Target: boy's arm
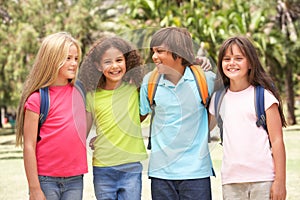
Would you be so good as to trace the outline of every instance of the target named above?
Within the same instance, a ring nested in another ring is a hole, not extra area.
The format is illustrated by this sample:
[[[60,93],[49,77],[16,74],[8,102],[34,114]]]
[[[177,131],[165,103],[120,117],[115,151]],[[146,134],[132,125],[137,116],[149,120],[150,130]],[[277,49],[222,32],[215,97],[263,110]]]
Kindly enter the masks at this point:
[[[271,199],[285,199],[286,197],[286,156],[284,143],[283,139],[282,126],[280,115],[278,109],[278,105],[274,103],[266,110],[267,127],[268,127],[269,138],[272,146],[272,152],[274,160],[275,174],[275,178],[271,188]]]

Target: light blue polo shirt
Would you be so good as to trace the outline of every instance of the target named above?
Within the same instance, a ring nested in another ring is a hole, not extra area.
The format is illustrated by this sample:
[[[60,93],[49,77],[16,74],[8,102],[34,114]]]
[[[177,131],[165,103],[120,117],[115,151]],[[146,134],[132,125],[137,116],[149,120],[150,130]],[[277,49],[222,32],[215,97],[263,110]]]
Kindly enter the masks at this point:
[[[201,99],[191,69],[187,67],[182,77],[176,86],[162,76],[158,84],[154,100],[156,104],[152,126],[151,141],[152,146],[149,163],[149,169],[148,173],[150,177],[172,180],[179,180],[201,178],[208,177],[214,175],[208,144],[208,118],[207,111],[201,103]],[[145,115],[152,112],[147,98],[147,87],[150,74],[149,72],[144,78],[140,93],[140,114]],[[210,95],[212,93],[215,76],[213,72],[205,72]]]

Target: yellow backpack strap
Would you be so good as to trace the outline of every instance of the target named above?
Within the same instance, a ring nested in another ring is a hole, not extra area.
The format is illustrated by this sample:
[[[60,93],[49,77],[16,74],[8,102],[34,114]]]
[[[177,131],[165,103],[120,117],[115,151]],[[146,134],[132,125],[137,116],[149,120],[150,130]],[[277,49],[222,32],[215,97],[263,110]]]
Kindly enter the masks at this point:
[[[158,83],[160,76],[160,75],[157,70],[157,68],[155,68],[151,73],[150,77],[148,81],[148,98],[150,105],[151,108],[154,102],[154,98]]]
[[[203,69],[198,65],[191,65],[190,67],[192,71],[194,76],[197,83],[197,87],[201,98],[202,98],[202,102],[205,107],[209,106],[208,105],[209,96],[208,89],[208,88],[205,75]]]

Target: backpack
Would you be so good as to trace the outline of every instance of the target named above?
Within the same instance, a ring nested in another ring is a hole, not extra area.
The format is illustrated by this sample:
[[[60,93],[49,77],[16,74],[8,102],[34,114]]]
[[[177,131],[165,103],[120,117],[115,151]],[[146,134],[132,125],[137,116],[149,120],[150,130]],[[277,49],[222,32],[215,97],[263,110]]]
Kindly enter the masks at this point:
[[[37,141],[40,141],[41,139],[40,134],[39,136],[41,126],[45,121],[47,117],[49,111],[50,105],[50,98],[49,87],[39,88],[40,98],[40,111],[38,127],[38,136]],[[77,80],[76,81],[74,85],[76,88],[80,93],[83,98],[85,104],[86,104],[86,100],[85,95],[86,93],[83,85],[81,81]]]
[[[147,149],[150,150],[151,148],[151,137],[153,116],[155,115],[155,104],[154,97],[157,89],[158,83],[161,77],[161,73],[160,75],[158,72],[156,67],[151,73],[148,82],[148,92],[147,96],[152,112],[150,120],[150,124],[149,137]],[[193,74],[196,81],[198,91],[201,99],[201,103],[203,104],[205,108],[208,108],[209,101],[210,99],[208,91],[208,88],[204,72],[200,66],[198,65],[191,65],[190,68]]]
[[[254,101],[257,118],[256,124],[258,128],[259,127],[262,126],[268,133],[266,122],[266,116],[264,104],[264,89],[262,86],[258,85],[259,86],[255,86],[255,97]],[[223,121],[219,114],[221,104],[224,96],[228,88],[229,87],[226,87],[217,91],[216,90],[215,97],[214,105],[215,113],[215,117],[217,121],[217,124],[220,130],[220,134],[221,144],[222,146],[223,140]]]

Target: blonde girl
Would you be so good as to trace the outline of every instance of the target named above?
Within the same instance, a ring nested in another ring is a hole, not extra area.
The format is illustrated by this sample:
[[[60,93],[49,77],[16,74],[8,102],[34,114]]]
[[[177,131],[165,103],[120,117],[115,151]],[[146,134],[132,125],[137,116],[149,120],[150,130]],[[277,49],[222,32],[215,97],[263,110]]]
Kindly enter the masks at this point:
[[[87,172],[87,164],[85,140],[86,136],[86,123],[85,106],[84,101],[78,90],[74,87],[74,83],[76,76],[81,56],[81,49],[78,42],[69,34],[65,32],[59,32],[48,36],[44,39],[38,52],[33,66],[24,85],[18,110],[17,119],[16,145],[23,145],[24,163],[25,169],[28,182],[30,199],[45,199],[49,200],[70,199],[82,200],[83,187],[83,174]],[[38,131],[38,125],[40,110],[40,99],[39,88],[48,87],[50,96],[50,103],[49,112],[45,122]]]

